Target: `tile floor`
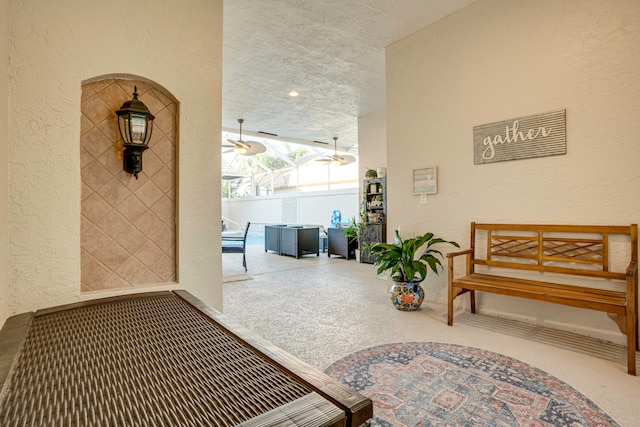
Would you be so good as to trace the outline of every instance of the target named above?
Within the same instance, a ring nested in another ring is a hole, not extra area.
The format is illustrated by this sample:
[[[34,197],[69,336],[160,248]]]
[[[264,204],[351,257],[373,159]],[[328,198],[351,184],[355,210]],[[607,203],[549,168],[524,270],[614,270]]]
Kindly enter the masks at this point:
[[[372,266],[322,254],[298,259],[265,252],[262,244],[252,244],[247,249],[248,274],[253,279],[224,283],[224,312],[264,338],[317,368],[322,370],[338,359],[363,348],[391,342],[424,341],[448,342],[481,348],[510,356],[546,371],[574,387],[597,404],[621,425],[627,427],[640,426],[640,376],[626,375],[624,347],[577,335],[480,315],[457,313],[453,327],[446,326],[446,309],[444,305],[425,302],[419,311],[409,313],[396,310],[389,301],[386,293],[390,283],[376,276]],[[224,276],[244,274],[240,254],[223,254],[223,272]]]

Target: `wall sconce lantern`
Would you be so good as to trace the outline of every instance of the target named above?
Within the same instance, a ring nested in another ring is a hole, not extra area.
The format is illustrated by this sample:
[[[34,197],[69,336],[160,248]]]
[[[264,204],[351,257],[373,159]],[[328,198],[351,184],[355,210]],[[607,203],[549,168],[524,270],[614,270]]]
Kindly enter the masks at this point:
[[[123,154],[123,169],[127,172],[133,174],[136,179],[138,178],[138,173],[142,171],[142,152],[147,149],[152,132],[154,116],[150,112],[146,105],[138,99],[137,87],[134,86],[133,100],[124,102],[120,109],[116,111],[118,118],[118,123],[120,134],[123,140],[124,151]]]

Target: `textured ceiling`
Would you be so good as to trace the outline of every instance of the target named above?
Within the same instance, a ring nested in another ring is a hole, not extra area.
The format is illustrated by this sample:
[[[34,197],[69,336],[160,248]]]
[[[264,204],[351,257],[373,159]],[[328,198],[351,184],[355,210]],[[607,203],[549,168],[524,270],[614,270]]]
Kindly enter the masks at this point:
[[[223,51],[223,126],[224,130],[237,129],[237,118],[245,118],[243,133],[267,132],[288,138],[331,143],[333,136],[339,136],[338,145],[346,148],[357,144],[357,117],[385,110],[385,46],[414,32],[473,2],[475,0],[225,0],[224,6]],[[301,94],[296,99],[287,95],[293,88]]]

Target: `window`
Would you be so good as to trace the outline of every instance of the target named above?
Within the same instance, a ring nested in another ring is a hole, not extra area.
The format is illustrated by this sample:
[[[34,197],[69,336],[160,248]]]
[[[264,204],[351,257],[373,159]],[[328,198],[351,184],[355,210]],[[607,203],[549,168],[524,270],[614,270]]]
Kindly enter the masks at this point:
[[[247,137],[242,139],[257,141],[265,145],[267,151],[251,156],[243,156],[228,148],[222,148],[222,198],[231,198],[258,196],[266,196],[278,193],[320,191],[358,187],[358,161],[339,166],[326,160],[335,153],[332,149],[281,141],[269,138],[259,138]],[[222,133],[223,142],[228,138],[237,139],[238,135],[231,133]]]

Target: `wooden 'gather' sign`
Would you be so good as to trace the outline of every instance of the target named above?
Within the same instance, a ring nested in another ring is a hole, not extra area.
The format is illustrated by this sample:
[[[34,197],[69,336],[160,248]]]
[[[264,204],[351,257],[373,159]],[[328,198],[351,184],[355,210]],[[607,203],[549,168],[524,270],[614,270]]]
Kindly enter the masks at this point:
[[[481,164],[513,160],[566,154],[566,110],[557,111],[487,124],[474,127],[474,164]]]

